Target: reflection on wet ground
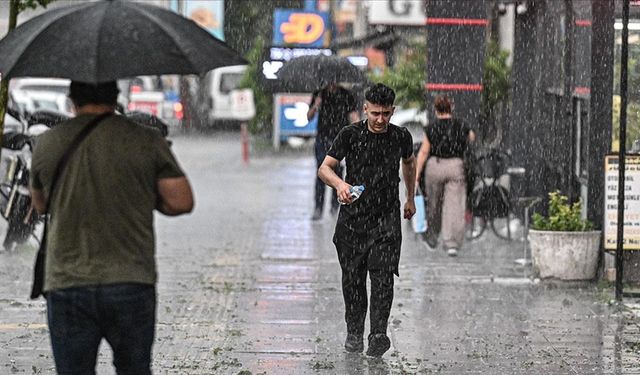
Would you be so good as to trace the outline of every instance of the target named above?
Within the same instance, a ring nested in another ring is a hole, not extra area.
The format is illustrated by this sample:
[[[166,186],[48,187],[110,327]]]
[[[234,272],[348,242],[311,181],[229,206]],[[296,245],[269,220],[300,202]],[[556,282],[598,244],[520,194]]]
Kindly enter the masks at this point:
[[[310,151],[252,156],[249,166],[243,166],[240,156],[240,142],[235,135],[221,135],[217,138],[177,137],[173,146],[196,190],[196,210],[189,218],[158,218],[159,305],[153,370],[159,374],[522,374],[640,374],[638,359],[640,337],[635,310],[609,305],[610,291],[587,282],[532,282],[528,269],[513,262],[522,256],[522,242],[505,242],[488,234],[474,242],[467,243],[457,258],[450,258],[442,251],[428,251],[405,224],[400,276],[396,280],[394,304],[389,325],[392,348],[382,359],[372,359],[360,354],[348,354],[343,350],[344,330],[340,272],[331,240],[335,218],[329,214],[320,222],[310,222],[315,164]],[[54,373],[42,301],[27,300],[34,247],[0,254],[2,269],[0,288],[0,373]],[[99,374],[111,374],[111,355],[105,344],[99,358]]]

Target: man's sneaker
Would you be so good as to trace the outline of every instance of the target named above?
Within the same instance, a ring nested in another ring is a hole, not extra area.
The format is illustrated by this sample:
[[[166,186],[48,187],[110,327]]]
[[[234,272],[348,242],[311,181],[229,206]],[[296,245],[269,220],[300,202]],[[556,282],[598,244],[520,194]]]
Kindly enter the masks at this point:
[[[391,343],[389,339],[386,334],[369,334],[369,343],[368,348],[366,352],[367,356],[376,357],[381,357],[390,347]]]
[[[447,254],[451,257],[453,257],[457,256],[458,250],[455,248],[450,248],[447,250]]]
[[[317,221],[321,219],[322,217],[322,211],[320,210],[315,210],[311,219],[313,221]]]
[[[344,345],[347,352],[351,352],[353,353],[357,352],[360,353],[364,350],[363,338],[362,334],[347,334],[347,337]]]

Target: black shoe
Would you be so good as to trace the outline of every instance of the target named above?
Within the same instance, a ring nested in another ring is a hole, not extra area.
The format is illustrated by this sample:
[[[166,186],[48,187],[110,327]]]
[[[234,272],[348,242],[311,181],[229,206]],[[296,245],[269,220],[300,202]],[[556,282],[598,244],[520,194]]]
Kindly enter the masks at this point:
[[[369,345],[366,354],[373,357],[381,357],[389,349],[391,344],[389,339],[386,334],[369,334]]]
[[[436,236],[430,235],[429,235],[425,233],[423,236],[423,238],[424,240],[431,249],[436,249],[438,245],[438,240]]]
[[[344,346],[347,352],[356,353],[354,352],[360,353],[362,352],[364,348],[363,339],[363,335],[361,334],[347,334],[347,337]]]
[[[313,221],[317,221],[321,219],[322,217],[322,211],[320,210],[315,210],[313,215],[311,219]]]

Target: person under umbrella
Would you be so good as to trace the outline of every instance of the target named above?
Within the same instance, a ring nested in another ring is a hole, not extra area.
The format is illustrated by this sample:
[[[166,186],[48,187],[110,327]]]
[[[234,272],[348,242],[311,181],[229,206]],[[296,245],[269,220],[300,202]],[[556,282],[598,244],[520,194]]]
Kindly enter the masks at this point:
[[[0,41],[0,73],[4,79],[29,76],[67,78],[71,80],[70,96],[77,110],[77,116],[42,134],[34,150],[30,183],[34,208],[41,214],[49,213],[36,263],[31,298],[45,294],[50,335],[57,372],[61,374],[94,374],[98,348],[103,337],[111,345],[117,374],[150,374],[157,302],[155,285],[157,278],[153,217],[154,210],[171,216],[189,213],[193,208],[193,194],[188,180],[161,134],[114,113],[118,91],[115,80],[141,75],[198,74],[223,66],[246,64],[245,60],[229,47],[190,20],[166,9],[139,2],[114,0],[95,2],[82,2],[48,11],[21,24]]]
[[[50,213],[44,288],[48,309],[47,314],[54,357],[58,373],[67,374],[93,373],[100,342],[104,337],[113,349],[114,363],[118,373],[150,374],[151,348],[154,340],[157,272],[154,257],[153,210],[172,216],[192,212],[193,198],[190,184],[163,137],[156,132],[114,113],[118,90],[115,81],[95,85],[72,81],[69,94],[78,116],[40,135],[33,154],[31,181],[33,205],[39,214]],[[54,186],[54,171],[73,139],[88,126],[94,126],[92,131],[78,146]]]
[[[358,121],[359,117],[356,107],[356,100],[354,95],[348,90],[340,86],[336,82],[332,82],[322,89],[313,92],[307,115],[309,121],[318,113],[319,118],[318,123],[317,132],[314,145],[314,152],[317,164],[316,169],[320,167],[325,158],[327,151],[341,128],[347,125]],[[322,218],[326,186],[320,178],[316,175],[315,188],[315,206],[312,220],[318,220]],[[336,213],[339,206],[335,189],[332,194],[331,209],[332,213]],[[338,166],[335,172],[342,176],[342,169]]]

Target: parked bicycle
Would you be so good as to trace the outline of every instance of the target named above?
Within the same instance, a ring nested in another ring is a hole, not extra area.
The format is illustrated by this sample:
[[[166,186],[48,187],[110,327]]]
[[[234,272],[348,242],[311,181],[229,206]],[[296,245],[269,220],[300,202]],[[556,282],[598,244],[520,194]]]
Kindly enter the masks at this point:
[[[470,190],[468,198],[468,209],[466,237],[469,240],[478,239],[489,225],[497,237],[510,241],[514,237],[511,231],[511,221],[516,217],[515,212],[516,203],[511,190],[511,177],[523,175],[525,171],[523,167],[512,166],[512,158],[508,153],[495,149],[478,151],[472,167],[473,186]],[[497,221],[505,222],[504,226],[499,226]]]

